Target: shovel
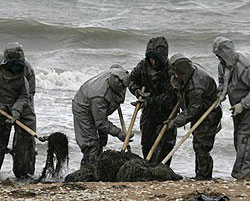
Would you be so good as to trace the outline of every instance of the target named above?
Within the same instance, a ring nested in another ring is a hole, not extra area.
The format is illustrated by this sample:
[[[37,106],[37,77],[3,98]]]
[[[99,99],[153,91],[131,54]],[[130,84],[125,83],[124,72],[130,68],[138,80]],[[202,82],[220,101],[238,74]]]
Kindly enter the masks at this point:
[[[161,164],[163,165],[167,164],[166,163],[172,156],[175,152],[188,138],[191,134],[191,133],[195,131],[195,130],[202,122],[210,113],[215,107],[219,104],[220,100],[218,97],[216,100],[208,109],[200,118],[192,127],[188,132],[187,134],[183,136],[183,137],[175,146],[167,156],[162,160]]]
[[[43,142],[48,140],[48,137],[47,136],[43,137],[38,134],[22,123],[21,121],[17,120],[16,119],[15,123],[22,128],[27,132],[34,137],[35,137],[41,141]],[[1,114],[7,118],[12,120],[12,116],[7,113],[1,109],[0,110],[0,114]]]
[[[157,137],[146,158],[147,161],[148,159],[148,162],[151,158],[155,150],[158,145],[164,134],[168,128],[168,124],[164,124],[164,125],[161,130]],[[179,109],[180,104],[180,100],[179,100],[172,111],[167,120],[168,121],[169,121],[175,118],[176,115]]]
[[[135,108],[131,121],[129,125],[128,130],[126,133],[126,135],[123,145],[121,152],[125,152],[126,149],[128,145],[130,136],[132,131],[133,126],[138,112],[140,108],[140,104],[141,103],[137,102]],[[142,87],[142,88],[141,92],[144,93],[145,91],[145,87]],[[138,99],[139,101],[143,99],[142,98],[141,95]]]

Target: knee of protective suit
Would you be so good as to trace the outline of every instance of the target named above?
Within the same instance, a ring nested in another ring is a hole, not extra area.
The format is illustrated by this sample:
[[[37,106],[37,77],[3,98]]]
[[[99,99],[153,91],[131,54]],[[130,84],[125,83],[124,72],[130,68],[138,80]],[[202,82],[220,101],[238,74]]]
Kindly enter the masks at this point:
[[[205,161],[211,157],[209,153],[205,152],[195,152],[196,159],[200,160],[203,159],[205,160],[203,161]]]
[[[201,155],[205,155],[209,154],[209,153],[212,149],[213,146],[209,144],[201,143],[193,143],[193,148],[195,153]]]
[[[216,133],[214,132],[210,132],[209,129],[208,125],[204,126],[204,129],[199,132],[194,133],[193,136],[194,136],[193,141],[193,148],[196,153],[209,153],[212,149],[214,144],[215,136]],[[213,127],[214,131],[216,130],[216,127]]]

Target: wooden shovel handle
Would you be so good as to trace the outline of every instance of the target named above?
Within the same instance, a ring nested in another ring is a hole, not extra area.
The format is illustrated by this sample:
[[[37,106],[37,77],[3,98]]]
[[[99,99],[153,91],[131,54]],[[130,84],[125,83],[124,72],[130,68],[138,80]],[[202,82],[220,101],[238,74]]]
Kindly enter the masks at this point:
[[[123,132],[126,133],[126,128],[125,123],[122,112],[120,105],[118,108],[118,112],[121,125],[121,127]]]
[[[130,136],[132,131],[133,126],[138,112],[140,107],[140,103],[138,102],[137,101],[135,108],[132,118],[129,125],[128,130],[127,130],[125,139],[123,144],[122,151],[125,151],[128,145]],[[144,93],[145,91],[145,87],[142,87],[142,88],[141,92]],[[138,99],[138,100],[142,100],[142,99],[141,95]]]
[[[161,130],[157,137],[146,158],[146,160],[150,160],[155,150],[163,136],[165,132],[168,128],[168,124],[164,124],[164,125]],[[174,119],[179,109],[180,103],[180,98],[177,103],[171,113],[168,118],[168,120],[170,120]]]
[[[168,155],[162,160],[163,161],[160,163],[164,165],[172,156],[179,147],[186,141],[193,131],[197,128],[213,109],[217,106],[220,101],[220,100],[218,97],[216,100],[208,109],[201,117],[193,126],[186,135],[184,135],[182,139],[178,142]]]
[[[121,125],[121,126],[123,133],[126,133],[127,132],[126,129],[125,123],[122,112],[120,105],[118,108],[118,112]],[[127,150],[130,151],[131,151],[131,149],[130,145],[127,145]]]
[[[31,135],[37,138],[41,137],[35,132],[21,122],[22,121],[16,120],[15,123],[22,128]],[[12,119],[13,117],[1,109],[0,108],[0,113],[4,116],[9,119]]]

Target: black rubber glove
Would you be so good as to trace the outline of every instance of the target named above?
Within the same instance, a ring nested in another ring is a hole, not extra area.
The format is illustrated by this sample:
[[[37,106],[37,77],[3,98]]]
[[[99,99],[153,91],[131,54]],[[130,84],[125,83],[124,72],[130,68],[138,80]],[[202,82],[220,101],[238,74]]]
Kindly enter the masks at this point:
[[[136,106],[137,103],[140,103],[140,108],[139,109],[147,107],[149,104],[152,104],[153,98],[152,97],[148,97],[141,100],[137,100],[136,102],[131,102],[131,105]]]
[[[139,109],[141,109],[146,106],[146,100],[144,99],[140,100],[134,102],[131,102],[131,105],[136,106],[137,103],[140,103],[140,105]]]
[[[141,96],[142,98],[146,98],[152,95],[150,94],[152,93],[146,92],[142,93],[140,89],[137,89],[135,92],[135,97],[136,95],[137,99]]]

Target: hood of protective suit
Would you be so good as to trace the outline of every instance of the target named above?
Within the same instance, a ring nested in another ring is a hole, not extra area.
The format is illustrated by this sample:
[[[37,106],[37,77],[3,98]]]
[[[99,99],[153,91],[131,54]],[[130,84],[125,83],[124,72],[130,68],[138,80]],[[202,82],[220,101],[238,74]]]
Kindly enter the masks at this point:
[[[16,42],[14,43],[8,43],[4,51],[4,63],[6,63],[10,61],[17,60],[23,60],[25,59],[24,54],[24,52],[21,45]]]
[[[119,65],[117,64],[115,64],[110,67],[109,85],[112,90],[117,93],[121,93],[127,87],[129,83],[129,72]]]
[[[179,80],[180,79],[185,85],[189,79],[192,75],[194,71],[193,65],[191,60],[184,55],[180,53],[176,53],[170,58],[169,63],[170,65],[173,69],[176,74],[177,74]]]
[[[236,53],[234,45],[232,41],[231,40],[224,37],[218,37],[214,40],[213,45],[213,53],[217,55],[223,59],[226,64],[226,67],[233,67],[237,60],[237,53]]]
[[[161,36],[159,37],[158,37],[150,39],[147,45],[145,56],[146,56],[146,59],[150,59],[148,58],[150,57],[156,60],[160,63],[160,67],[164,67],[164,65],[168,58],[168,43],[165,37]]]

